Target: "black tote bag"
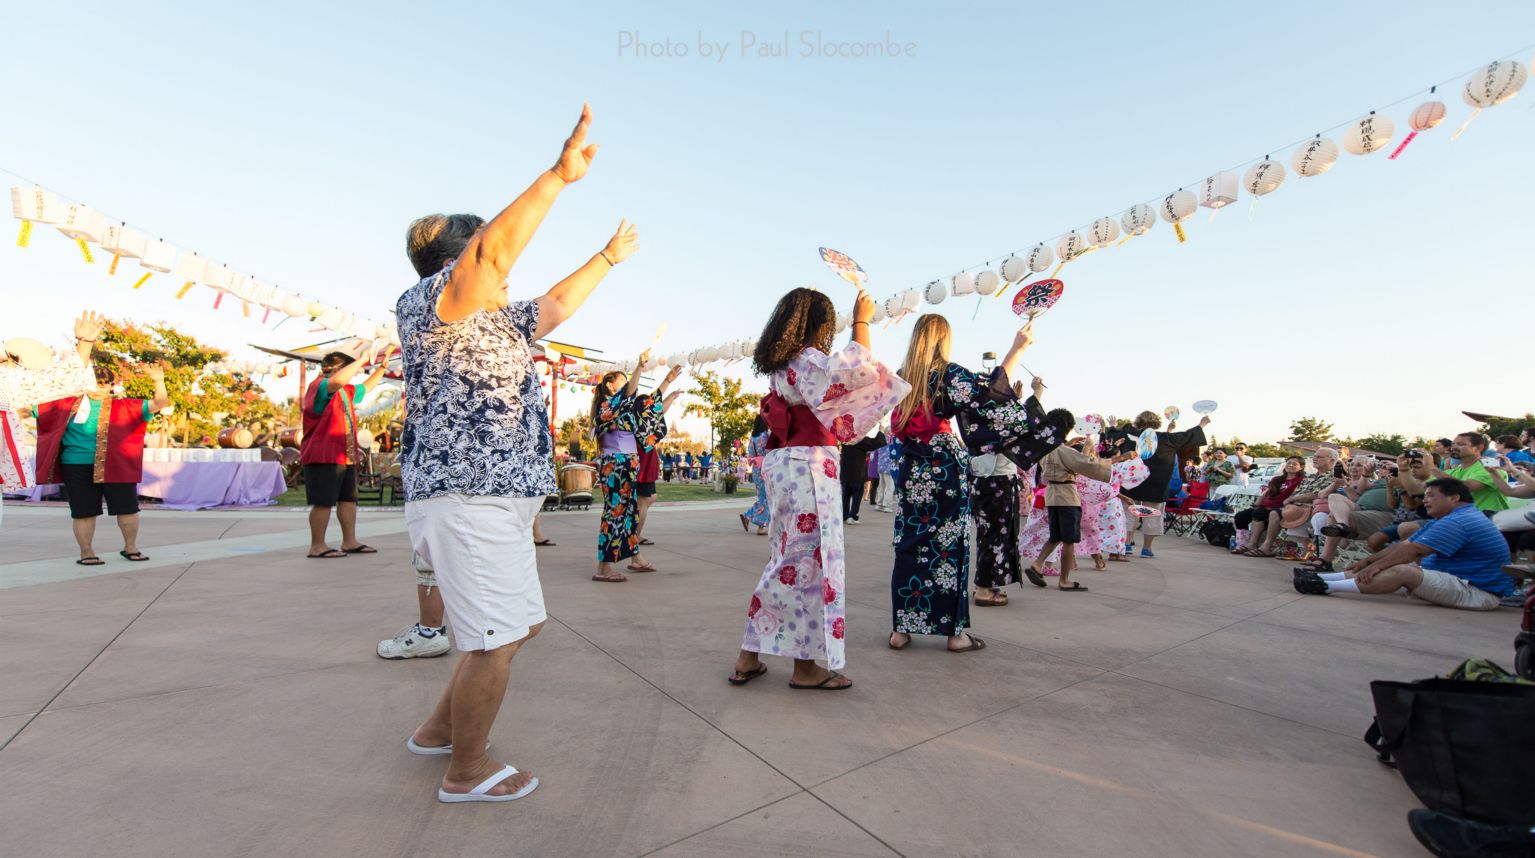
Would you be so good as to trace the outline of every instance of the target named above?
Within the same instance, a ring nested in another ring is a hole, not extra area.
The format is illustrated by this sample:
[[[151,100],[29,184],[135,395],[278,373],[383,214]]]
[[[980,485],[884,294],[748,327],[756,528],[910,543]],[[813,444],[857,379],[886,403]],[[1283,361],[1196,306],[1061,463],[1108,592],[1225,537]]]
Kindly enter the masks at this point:
[[[1396,767],[1417,797],[1431,810],[1495,825],[1535,825],[1535,685],[1433,678],[1414,682],[1377,681],[1370,683],[1377,716],[1364,737],[1382,762]]]

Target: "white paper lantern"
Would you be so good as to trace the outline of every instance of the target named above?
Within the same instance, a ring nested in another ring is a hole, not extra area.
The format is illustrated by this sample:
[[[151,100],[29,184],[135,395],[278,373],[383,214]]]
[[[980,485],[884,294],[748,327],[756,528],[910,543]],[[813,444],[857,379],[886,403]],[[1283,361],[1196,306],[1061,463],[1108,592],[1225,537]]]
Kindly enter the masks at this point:
[[[948,295],[948,289],[941,281],[935,280],[928,284],[924,291],[924,296],[929,303],[935,305],[940,304],[945,300]]]
[[[1277,189],[1282,184],[1287,174],[1281,163],[1266,158],[1248,169],[1243,176],[1242,185],[1249,193],[1255,196],[1267,195]]]
[[[140,267],[162,273],[169,273],[175,265],[177,257],[177,248],[161,240],[157,240],[146,244],[145,249],[140,261]]]
[[[847,312],[843,312],[836,315],[836,331],[839,333],[845,330],[850,326],[851,318],[851,314]]]
[[[283,312],[291,317],[297,317],[307,315],[308,308],[308,304],[301,295],[294,294],[288,296],[284,301],[282,307]]]
[[[1389,117],[1372,113],[1349,126],[1343,137],[1343,148],[1352,155],[1363,155],[1370,154],[1387,146],[1394,134],[1394,123]]]
[[[248,276],[230,269],[228,282],[224,288],[225,291],[243,300],[248,300],[248,287],[250,280]]]
[[[205,276],[207,261],[194,253],[185,253],[176,259],[176,277],[181,280],[190,282],[201,281]]]
[[[951,277],[951,282],[952,294],[957,297],[975,292],[975,278],[967,272],[961,272]]]
[[[57,225],[57,229],[68,238],[98,243],[106,227],[105,218],[93,208],[80,204],[71,204],[66,206],[62,217]]]
[[[1292,166],[1300,177],[1309,177],[1328,172],[1336,162],[1339,152],[1337,144],[1330,139],[1318,136],[1303,144],[1292,155]]]
[[[1218,209],[1236,201],[1239,193],[1239,180],[1235,174],[1225,171],[1220,171],[1207,178],[1201,183],[1200,198],[1199,202],[1200,206]]]
[[[921,306],[922,295],[918,290],[910,289],[903,292],[901,296],[903,310],[907,312],[915,312],[919,310]]]
[[[218,290],[225,290],[230,285],[234,273],[224,264],[220,264],[205,260],[204,272],[199,280],[205,285]]]
[[[975,291],[982,295],[990,295],[996,292],[1001,283],[1001,279],[997,273],[989,269],[984,269],[975,276]]]
[[[874,311],[870,320],[871,324],[876,324],[882,321],[886,318],[886,314],[884,302],[876,302]]]
[[[100,244],[103,249],[119,257],[130,258],[139,258],[144,255],[148,242],[144,234],[123,224],[108,225],[102,233]]]
[[[1012,255],[1002,261],[1000,268],[1000,272],[1003,278],[1007,283],[1012,284],[1019,282],[1028,276],[1029,270],[1027,262],[1024,258]]]
[[[1043,242],[1032,247],[1026,255],[1026,261],[1031,272],[1038,273],[1047,269],[1054,262],[1054,251]]]
[[[17,219],[46,224],[58,223],[65,214],[64,206],[55,194],[40,187],[15,186],[10,189],[13,208],[13,216]]]
[[[1197,208],[1197,200],[1193,192],[1180,189],[1180,190],[1168,195],[1160,202],[1159,209],[1161,217],[1170,223],[1177,224],[1189,217]]]
[[[1069,261],[1087,250],[1089,243],[1085,235],[1074,231],[1061,236],[1056,245],[1056,253],[1063,262]]]
[[[1434,128],[1442,122],[1446,115],[1446,106],[1442,101],[1432,100],[1419,105],[1409,116],[1409,127],[1414,133]]]
[[[1140,235],[1150,230],[1156,222],[1156,213],[1150,205],[1142,203],[1131,206],[1120,219],[1126,235]]]
[[[1463,97],[1468,105],[1480,109],[1502,104],[1516,95],[1527,81],[1527,70],[1522,63],[1512,60],[1494,61],[1470,76],[1463,90]]]
[[[338,333],[342,333],[342,323],[345,318],[345,314],[337,308],[332,307],[324,310],[317,319],[318,324],[330,331]]]
[[[310,301],[306,308],[306,313],[312,320],[316,320],[322,315],[326,313],[327,309],[323,303],[316,301]]]
[[[902,311],[902,302],[899,295],[892,295],[885,299],[880,305],[881,310],[886,318],[894,319],[900,315]]]
[[[1092,244],[1100,248],[1109,246],[1118,239],[1120,232],[1119,224],[1111,217],[1103,217],[1096,220],[1089,228],[1088,236]]]

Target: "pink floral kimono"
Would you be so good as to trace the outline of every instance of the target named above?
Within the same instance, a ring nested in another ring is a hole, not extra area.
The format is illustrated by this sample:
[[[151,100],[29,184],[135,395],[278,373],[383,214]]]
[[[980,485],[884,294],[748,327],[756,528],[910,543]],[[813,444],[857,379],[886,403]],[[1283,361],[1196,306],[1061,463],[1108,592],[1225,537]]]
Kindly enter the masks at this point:
[[[1124,504],[1117,498],[1122,490],[1140,485],[1149,475],[1149,469],[1144,461],[1137,458],[1111,465],[1111,478],[1109,483],[1090,481],[1095,487],[1095,496],[1102,493],[1106,499],[1087,506],[1087,495],[1084,493],[1083,543],[1090,553],[1109,555],[1123,553],[1128,530]]]
[[[761,466],[775,532],[770,533],[772,554],[748,607],[742,650],[800,659],[823,659],[831,670],[845,666],[845,576],[841,489],[836,441],[849,442],[863,436],[903,399],[910,386],[855,341],[831,356],[809,347],[771,377],[771,394],[763,405],[772,436]],[[806,438],[833,443],[803,444]]]

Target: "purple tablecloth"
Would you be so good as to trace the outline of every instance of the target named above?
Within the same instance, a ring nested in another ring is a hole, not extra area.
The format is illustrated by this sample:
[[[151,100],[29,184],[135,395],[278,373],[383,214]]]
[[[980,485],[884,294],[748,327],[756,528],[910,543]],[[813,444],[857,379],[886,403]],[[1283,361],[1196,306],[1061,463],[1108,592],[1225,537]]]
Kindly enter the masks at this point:
[[[161,499],[165,508],[187,510],[224,506],[258,506],[271,504],[287,489],[280,463],[263,461],[259,462],[144,462],[143,478],[138,487],[138,495]],[[36,501],[58,494],[59,485],[37,486],[19,493],[29,501]]]
[[[287,488],[280,463],[263,461],[259,462],[145,462],[138,492],[141,496],[160,498],[167,509],[197,509],[221,506],[257,506],[272,504]]]

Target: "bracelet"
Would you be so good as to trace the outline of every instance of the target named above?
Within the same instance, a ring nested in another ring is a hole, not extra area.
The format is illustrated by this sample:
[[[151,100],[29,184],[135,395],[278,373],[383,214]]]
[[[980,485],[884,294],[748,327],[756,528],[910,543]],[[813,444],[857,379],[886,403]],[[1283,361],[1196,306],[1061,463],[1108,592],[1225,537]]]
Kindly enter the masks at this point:
[[[609,264],[610,268],[616,267],[616,263],[611,260],[607,255],[605,249],[599,252],[599,256],[602,258]]]
[[[868,321],[860,320],[856,320],[851,324],[855,325],[862,324],[866,326],[870,324]]]
[[[87,339],[82,337],[76,336],[76,341],[79,342],[91,343],[95,343],[99,340],[93,339]]]

